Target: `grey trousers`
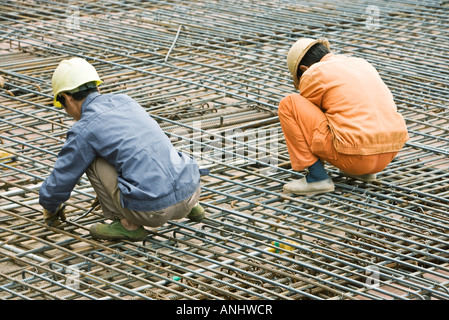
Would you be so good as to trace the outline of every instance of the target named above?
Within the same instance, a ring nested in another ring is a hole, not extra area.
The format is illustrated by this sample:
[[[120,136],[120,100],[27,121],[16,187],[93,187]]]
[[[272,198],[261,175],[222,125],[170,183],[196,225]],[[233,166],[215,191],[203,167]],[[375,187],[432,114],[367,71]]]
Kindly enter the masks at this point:
[[[131,222],[138,225],[153,227],[157,227],[161,226],[170,220],[177,220],[186,217],[197,203],[201,192],[201,186],[196,190],[193,195],[182,201],[164,209],[156,211],[136,211],[123,208],[120,203],[120,192],[118,188],[118,175],[114,167],[107,162],[104,158],[99,157],[93,161],[86,172],[88,178],[98,197],[105,219],[126,219]]]

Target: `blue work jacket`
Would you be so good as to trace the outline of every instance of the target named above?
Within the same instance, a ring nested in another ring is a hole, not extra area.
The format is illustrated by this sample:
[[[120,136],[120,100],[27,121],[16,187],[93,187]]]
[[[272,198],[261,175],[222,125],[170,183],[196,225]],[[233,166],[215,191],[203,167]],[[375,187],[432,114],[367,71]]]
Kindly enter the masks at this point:
[[[193,194],[200,184],[200,175],[197,163],[191,158],[175,149],[170,140],[157,123],[136,101],[124,94],[101,94],[97,92],[88,95],[82,105],[81,119],[74,124],[67,133],[67,139],[60,151],[51,174],[43,183],[39,192],[39,202],[46,209],[53,212],[57,209],[59,205],[68,200],[73,189],[93,160],[97,157],[103,157],[115,168],[118,174],[118,185],[121,195],[122,206],[131,210],[142,211],[160,210],[183,200]]]

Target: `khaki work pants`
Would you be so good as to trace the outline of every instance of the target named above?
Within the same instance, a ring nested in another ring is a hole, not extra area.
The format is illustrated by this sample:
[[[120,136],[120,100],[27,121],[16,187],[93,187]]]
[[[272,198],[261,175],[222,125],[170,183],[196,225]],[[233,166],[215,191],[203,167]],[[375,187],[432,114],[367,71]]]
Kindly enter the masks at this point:
[[[315,163],[319,159],[324,160],[343,171],[349,174],[354,175],[373,174],[381,171],[393,160],[398,152],[393,152],[370,155],[353,155],[338,153],[335,148],[332,142],[332,134],[329,127],[327,118],[321,109],[299,94],[293,94],[282,99],[279,105],[278,112],[281,125],[285,138],[291,162],[292,169],[296,171],[301,171]]]
[[[86,172],[86,174],[96,192],[99,201],[105,218],[113,220],[115,218],[122,219],[126,219],[134,224],[151,227],[157,227],[161,226],[170,220],[178,220],[186,217],[197,203],[200,195],[201,186],[189,197],[183,201],[161,210],[155,211],[136,211],[123,208],[120,203],[120,192],[118,188],[118,175],[114,167],[107,162],[104,158],[99,157],[93,161]]]

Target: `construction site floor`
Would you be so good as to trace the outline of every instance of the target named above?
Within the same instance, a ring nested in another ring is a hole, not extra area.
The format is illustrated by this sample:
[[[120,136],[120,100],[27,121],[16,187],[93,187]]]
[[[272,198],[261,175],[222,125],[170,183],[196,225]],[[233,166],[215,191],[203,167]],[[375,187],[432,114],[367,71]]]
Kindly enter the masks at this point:
[[[449,1],[310,1],[282,0],[148,1],[130,0],[104,1],[21,0],[0,2],[0,76],[4,79],[0,91],[0,300],[429,300],[449,299],[449,158],[449,106],[448,97]],[[100,207],[88,212],[96,196],[86,176],[82,177],[66,203],[67,220],[62,230],[45,226],[38,194],[40,185],[51,171],[73,120],[63,111],[52,107],[51,75],[60,61],[72,57],[83,57],[95,66],[104,82],[100,87],[102,93],[125,93],[135,99],[160,125],[177,149],[194,157],[211,174],[202,178],[201,203],[208,215],[201,223],[182,219],[151,230],[148,238],[141,242],[93,240],[89,233],[89,226],[104,221]],[[335,192],[310,196],[296,196],[282,192],[284,183],[303,177],[306,172],[293,172],[277,114],[277,105],[284,96],[295,91],[286,64],[286,53],[299,37],[328,38],[334,53],[362,57],[374,65],[391,91],[408,128],[410,139],[391,164],[369,183],[345,177],[335,167],[325,164],[336,186]]]

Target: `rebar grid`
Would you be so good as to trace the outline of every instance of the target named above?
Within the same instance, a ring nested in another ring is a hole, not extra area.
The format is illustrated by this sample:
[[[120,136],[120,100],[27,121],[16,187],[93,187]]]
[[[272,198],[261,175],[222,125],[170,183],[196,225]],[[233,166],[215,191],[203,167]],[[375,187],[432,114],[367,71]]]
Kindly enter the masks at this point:
[[[449,64],[447,58],[449,28],[448,3],[440,1],[339,1],[242,1],[238,0],[196,1],[5,1],[1,3],[0,75],[6,80],[0,92],[0,299],[146,299],[169,300],[233,299],[240,300],[263,299],[449,299],[448,232],[448,94]],[[141,243],[95,241],[90,238],[87,227],[103,220],[99,208],[87,214],[95,195],[86,176],[82,177],[67,204],[67,222],[64,230],[45,227],[37,197],[40,183],[48,176],[72,121],[65,113],[52,107],[51,76],[59,61],[72,56],[84,57],[96,67],[104,82],[101,92],[123,92],[133,97],[156,119],[178,149],[190,154],[212,173],[202,179],[201,203],[207,210],[207,218],[199,224],[179,219],[151,231],[151,236]],[[288,154],[276,113],[278,100],[294,90],[284,61],[290,45],[301,36],[328,37],[335,52],[360,56],[374,64],[391,90],[400,111],[406,119],[411,138],[396,158],[373,183],[364,183],[343,177],[335,168],[328,166],[336,185],[336,192],[312,196],[293,196],[282,193],[282,184],[303,174],[291,172]]]

